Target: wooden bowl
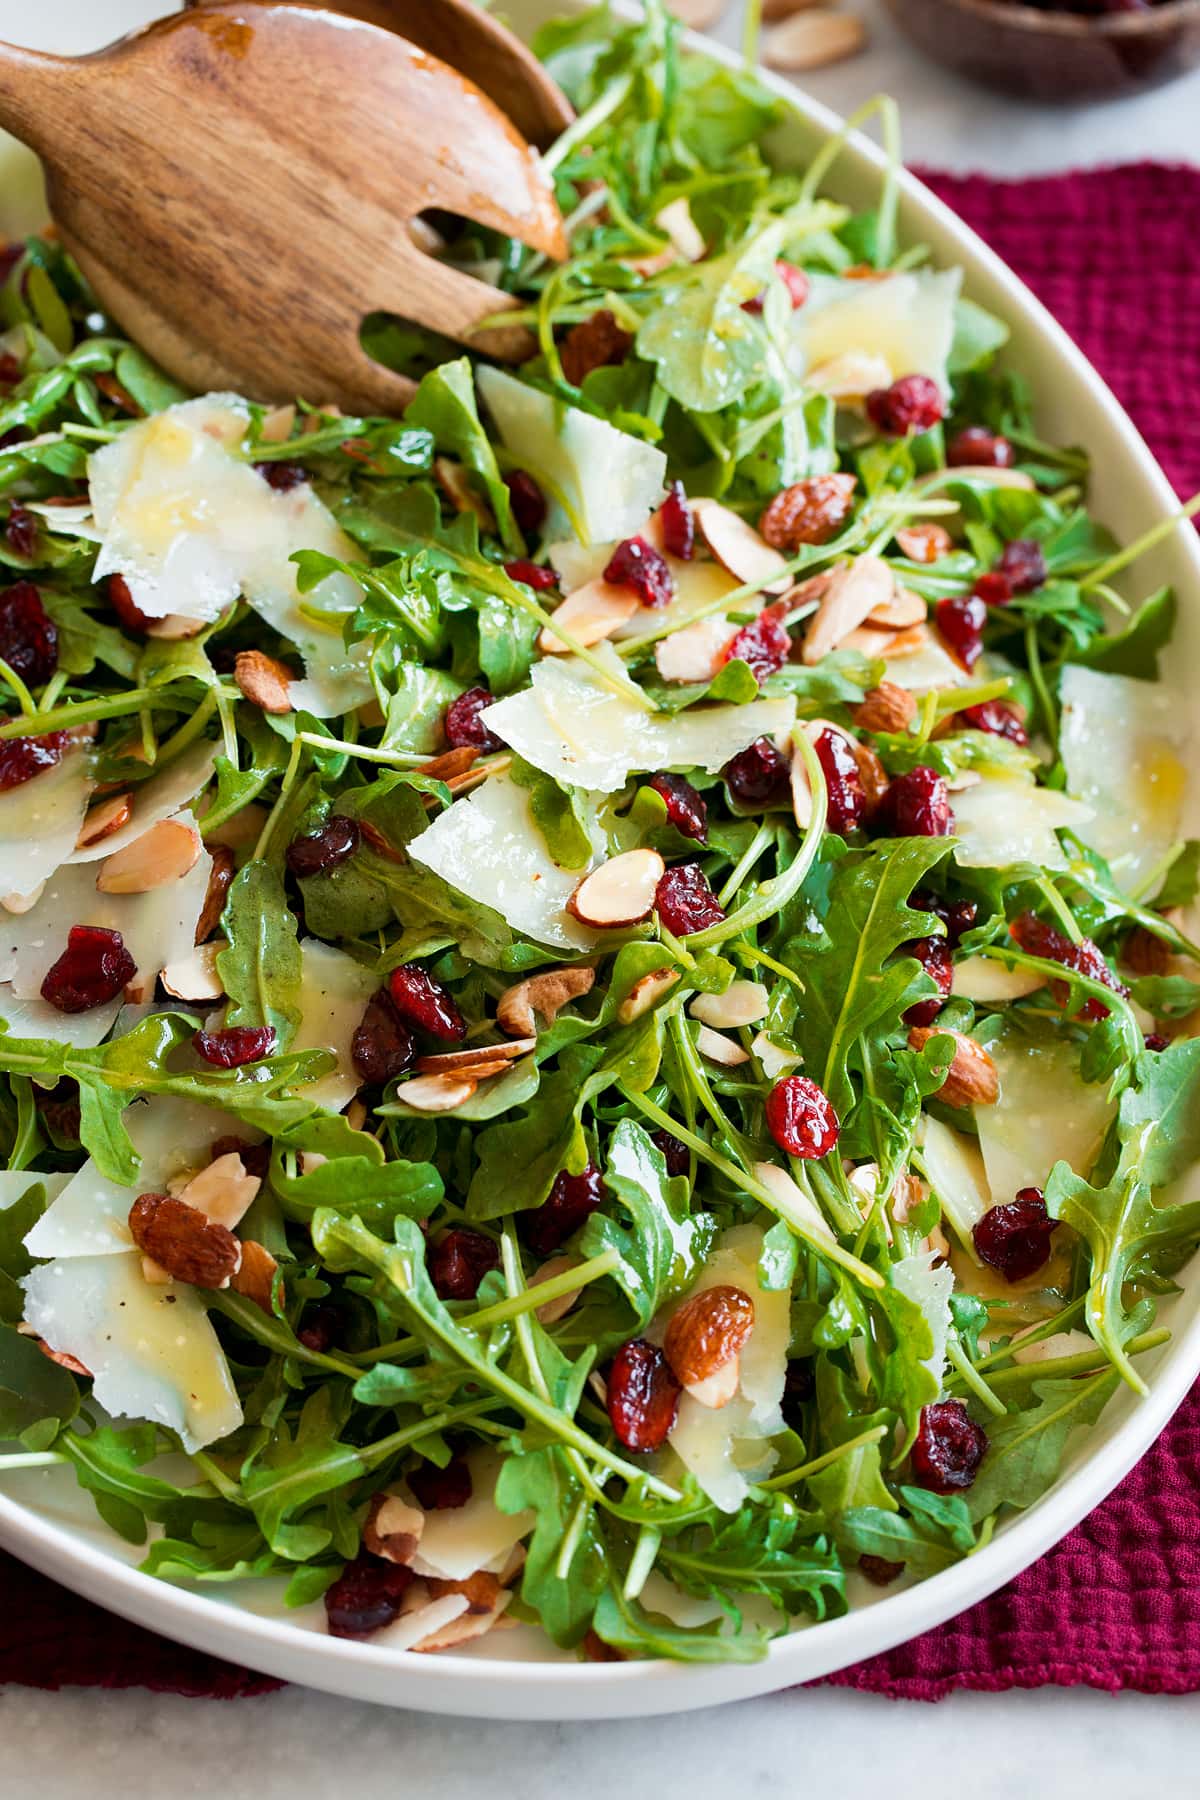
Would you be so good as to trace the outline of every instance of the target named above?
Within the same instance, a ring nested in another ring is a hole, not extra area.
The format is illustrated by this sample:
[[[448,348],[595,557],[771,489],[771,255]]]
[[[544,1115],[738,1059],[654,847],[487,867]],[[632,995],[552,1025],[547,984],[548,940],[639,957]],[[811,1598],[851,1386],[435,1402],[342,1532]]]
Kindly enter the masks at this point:
[[[1013,0],[884,0],[898,27],[930,57],[972,80],[1031,100],[1067,104],[1133,93],[1167,82],[1200,64],[1200,0],[1172,0],[1145,13],[1117,13],[1096,17],[1038,10]]]

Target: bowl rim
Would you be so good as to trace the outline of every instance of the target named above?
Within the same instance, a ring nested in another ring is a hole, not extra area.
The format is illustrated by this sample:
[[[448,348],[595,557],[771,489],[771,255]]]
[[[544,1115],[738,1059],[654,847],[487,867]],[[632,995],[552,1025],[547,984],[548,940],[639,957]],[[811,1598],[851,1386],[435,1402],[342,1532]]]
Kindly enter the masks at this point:
[[[1040,10],[1019,0],[926,0],[927,4],[971,17],[1002,32],[1066,39],[1077,43],[1098,37],[1121,38],[1151,36],[1182,25],[1200,22],[1200,0],[1167,0],[1146,12],[1088,15]],[[887,0],[893,12],[902,11],[910,0]]]
[[[0,1491],[0,1545],[108,1610],[190,1646],[250,1664],[265,1673],[357,1699],[460,1716],[550,1720],[616,1718],[681,1712],[762,1694],[821,1677],[888,1650],[950,1619],[1030,1566],[1106,1497],[1155,1441],[1200,1372],[1200,1270],[1191,1293],[1180,1296],[1178,1330],[1155,1360],[1150,1393],[1032,1507],[1007,1522],[984,1549],[947,1570],[827,1621],[774,1640],[761,1662],[687,1665],[664,1661],[605,1663],[503,1660],[459,1654],[427,1656],[329,1637],[298,1622],[253,1612],[202,1589],[178,1587],[137,1570],[72,1527]],[[906,168],[897,182],[910,227],[932,228],[965,264],[969,287],[989,286],[1014,327],[1022,331],[1120,442],[1124,463],[1151,505],[1174,513],[1179,501],[1134,425],[1088,360],[1032,293],[984,242]],[[839,115],[784,79],[761,69],[759,79],[792,108],[808,131],[826,138],[843,130]],[[876,181],[888,164],[880,147],[855,131],[843,151],[850,179]],[[1165,542],[1177,551],[1200,595],[1200,536],[1181,523]],[[525,19],[581,9],[586,0],[518,0]],[[689,31],[687,45],[737,70],[739,55]],[[629,0],[614,0],[614,12],[630,18]]]

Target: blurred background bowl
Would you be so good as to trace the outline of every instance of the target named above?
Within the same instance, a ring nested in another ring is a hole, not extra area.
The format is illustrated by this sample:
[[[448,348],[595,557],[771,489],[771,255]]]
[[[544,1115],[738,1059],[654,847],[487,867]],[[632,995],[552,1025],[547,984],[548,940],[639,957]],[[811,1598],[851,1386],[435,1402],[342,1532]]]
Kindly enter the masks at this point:
[[[1200,0],[1170,0],[1145,12],[1089,16],[1040,10],[1015,0],[884,0],[899,29],[933,59],[975,81],[1031,100],[1067,104],[1137,92],[1167,82],[1200,64]]]

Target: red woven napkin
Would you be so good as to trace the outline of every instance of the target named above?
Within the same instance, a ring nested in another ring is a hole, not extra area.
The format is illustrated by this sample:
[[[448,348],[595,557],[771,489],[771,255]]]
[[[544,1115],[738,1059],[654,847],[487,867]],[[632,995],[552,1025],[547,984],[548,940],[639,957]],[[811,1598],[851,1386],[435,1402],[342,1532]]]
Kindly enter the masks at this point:
[[[1051,1683],[1178,1693],[1200,1690],[1200,1386],[1149,1453],[1112,1496],[1060,1545],[1006,1588],[933,1633],[830,1678],[836,1684],[902,1697],[936,1699],[956,1688],[995,1690]],[[1200,170],[1143,165],[1014,184],[928,175],[929,184],[988,240],[1041,297],[1114,387],[1182,494],[1200,488]],[[265,1691],[278,1683],[174,1644],[107,1614],[8,1558],[0,1557],[0,1681],[45,1687],[65,1685],[128,1686],[228,1698]]]

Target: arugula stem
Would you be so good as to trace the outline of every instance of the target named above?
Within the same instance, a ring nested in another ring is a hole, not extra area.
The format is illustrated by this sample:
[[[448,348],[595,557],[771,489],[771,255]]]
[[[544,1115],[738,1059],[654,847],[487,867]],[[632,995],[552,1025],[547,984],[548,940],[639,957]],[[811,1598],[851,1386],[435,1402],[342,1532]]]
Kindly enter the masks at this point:
[[[51,1451],[25,1452],[0,1454],[0,1472],[18,1469],[50,1466],[56,1464],[67,1463],[72,1460],[63,1453]]]
[[[1197,493],[1177,510],[1171,513],[1130,545],[1116,553],[1092,571],[1091,575],[1080,582],[1081,592],[1087,592],[1108,582],[1111,577],[1169,536],[1180,526],[1200,513],[1200,493]]]
[[[756,1484],[767,1491],[774,1491],[793,1486],[800,1481],[820,1472],[854,1452],[879,1442],[887,1436],[890,1428],[882,1424],[870,1428],[806,1463]]]
[[[827,788],[820,764],[804,732],[796,730],[793,734],[793,754],[799,754],[804,763],[812,794],[812,814],[794,859],[787,869],[761,885],[756,895],[728,916],[725,920],[689,936],[688,945],[691,950],[708,949],[755,927],[778,914],[798,893],[816,860],[824,834],[827,812]]]
[[[119,695],[66,703],[42,712],[37,712],[0,726],[0,741],[27,735],[39,735],[89,722],[119,717],[136,712],[149,703],[179,711],[186,708],[186,701],[169,698],[168,684],[158,688],[130,689]]]
[[[1004,1403],[992,1390],[969,1359],[957,1338],[952,1334],[947,1342],[946,1349],[947,1358],[965,1385],[989,1412],[996,1416],[1004,1416],[1007,1410]]]
[[[1100,1370],[1105,1378],[1110,1374],[1120,1375],[1121,1371],[1113,1364],[1099,1344],[1095,1351],[1084,1351],[1070,1356],[1000,1369],[989,1376],[989,1385],[994,1390],[1002,1390],[1034,1381],[1070,1378]],[[1141,1354],[1158,1347],[1169,1340],[1171,1333],[1167,1328],[1158,1328],[1133,1338],[1122,1350],[1125,1357]],[[1026,1339],[1015,1346],[1018,1350],[1031,1340]]]
[[[639,1532],[622,1590],[626,1600],[633,1601],[640,1596],[646,1581],[654,1566],[662,1540],[662,1531],[649,1524],[644,1524]]]

